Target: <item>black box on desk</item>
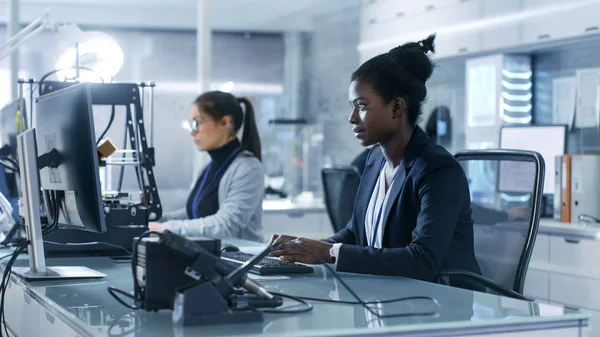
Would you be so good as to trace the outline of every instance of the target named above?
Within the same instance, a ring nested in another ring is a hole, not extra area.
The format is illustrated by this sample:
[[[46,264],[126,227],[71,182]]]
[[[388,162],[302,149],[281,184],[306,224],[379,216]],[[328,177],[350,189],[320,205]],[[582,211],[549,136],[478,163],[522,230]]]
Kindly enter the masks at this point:
[[[183,261],[168,248],[163,246],[158,243],[159,237],[143,238],[137,248],[137,261],[133,261],[137,280],[134,280],[140,288],[140,298],[144,304],[143,308],[147,311],[157,311],[163,309],[173,309],[173,303],[175,294],[175,290],[196,281],[184,273],[189,264]],[[221,250],[221,241],[216,239],[196,237],[188,239],[200,245],[201,247],[219,257]]]

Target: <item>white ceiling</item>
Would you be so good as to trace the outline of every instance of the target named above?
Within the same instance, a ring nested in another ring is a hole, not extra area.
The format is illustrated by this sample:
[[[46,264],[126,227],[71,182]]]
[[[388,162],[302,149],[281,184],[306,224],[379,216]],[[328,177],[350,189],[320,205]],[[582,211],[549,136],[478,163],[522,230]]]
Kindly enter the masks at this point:
[[[40,16],[46,7],[52,7],[51,17],[55,21],[71,22],[82,25],[118,27],[175,29],[195,29],[197,20],[197,0],[20,0],[20,18],[23,23],[29,22]],[[245,31],[266,31],[311,30],[314,16],[349,7],[358,7],[361,0],[210,0],[211,26],[216,30]],[[0,1],[0,22],[6,22],[6,1]]]

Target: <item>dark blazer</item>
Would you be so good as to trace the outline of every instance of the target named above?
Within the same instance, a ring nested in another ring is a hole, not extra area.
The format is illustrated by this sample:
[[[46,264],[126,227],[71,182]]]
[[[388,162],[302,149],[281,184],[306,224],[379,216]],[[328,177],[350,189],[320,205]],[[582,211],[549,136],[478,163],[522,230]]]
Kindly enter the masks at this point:
[[[369,247],[366,237],[364,221],[370,198],[385,159],[379,145],[370,151],[355,202],[353,215],[346,227],[327,240],[334,243],[344,243],[340,250],[337,262],[337,271],[373,274],[402,276],[421,280],[445,283],[437,276],[440,271],[454,269],[470,271],[481,274],[474,253],[473,222],[471,215],[469,187],[464,171],[454,157],[442,147],[432,142],[421,128],[417,126],[408,144],[384,213],[384,222],[383,249]]]

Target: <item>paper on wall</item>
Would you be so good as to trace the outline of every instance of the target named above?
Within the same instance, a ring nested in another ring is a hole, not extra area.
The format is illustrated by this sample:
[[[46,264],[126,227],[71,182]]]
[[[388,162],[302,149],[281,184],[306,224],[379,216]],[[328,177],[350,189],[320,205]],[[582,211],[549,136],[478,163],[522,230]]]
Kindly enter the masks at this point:
[[[575,127],[579,128],[598,127],[600,124],[599,94],[600,78],[600,68],[592,68],[586,69],[577,70],[576,75],[576,93],[577,99],[575,115]]]
[[[573,127],[573,123],[575,115],[576,105],[576,77],[572,76],[553,79],[553,124],[567,124],[570,130]]]

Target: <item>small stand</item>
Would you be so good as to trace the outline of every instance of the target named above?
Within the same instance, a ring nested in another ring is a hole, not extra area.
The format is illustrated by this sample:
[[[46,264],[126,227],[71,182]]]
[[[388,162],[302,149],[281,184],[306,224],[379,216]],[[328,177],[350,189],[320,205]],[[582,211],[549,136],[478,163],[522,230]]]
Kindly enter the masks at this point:
[[[23,206],[22,214],[24,215],[27,237],[30,242],[28,250],[29,260],[29,267],[12,268],[12,272],[19,275],[28,280],[69,279],[94,278],[102,278],[107,275],[95,271],[86,267],[73,266],[65,267],[56,267],[50,268],[46,267],[42,233],[41,219],[40,214],[40,195],[38,159],[37,155],[35,129],[28,129],[17,136],[18,151],[20,172],[22,190]]]
[[[275,308],[283,305],[283,299],[279,297],[274,297],[267,299],[246,292],[236,291],[232,285],[230,276],[216,264],[214,258],[209,258],[204,254],[200,254],[186,270],[187,275],[199,281],[177,290],[175,295],[172,319],[174,325],[183,326],[229,324],[263,322],[263,313],[256,309],[265,308]]]
[[[263,318],[262,312],[254,309],[240,310],[232,310],[230,307],[231,303],[220,293],[212,282],[204,282],[178,291],[175,297],[173,314],[172,315],[173,324],[179,326],[213,325],[222,324],[232,324],[262,322]]]

